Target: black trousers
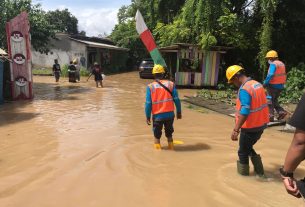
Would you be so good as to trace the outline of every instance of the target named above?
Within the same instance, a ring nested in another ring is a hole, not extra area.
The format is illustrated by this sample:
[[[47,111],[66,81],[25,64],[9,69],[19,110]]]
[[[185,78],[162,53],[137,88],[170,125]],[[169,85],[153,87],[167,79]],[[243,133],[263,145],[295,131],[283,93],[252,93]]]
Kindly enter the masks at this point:
[[[153,130],[154,136],[156,139],[160,139],[162,135],[162,130],[164,125],[165,132],[165,136],[168,138],[171,138],[174,131],[173,125],[174,119],[169,119],[171,120],[153,120]]]
[[[256,142],[260,139],[263,132],[263,130],[255,132],[247,132],[241,131],[240,135],[239,144],[239,148],[238,152],[239,160],[241,164],[249,164],[249,156],[252,156],[257,155],[253,147]]]
[[[269,86],[267,88],[268,93],[272,98],[272,103],[273,104],[269,105],[269,111],[270,117],[273,117],[274,115],[274,110],[276,110],[278,114],[281,112],[285,111],[280,105],[278,101],[278,99],[282,91],[282,89],[276,89]]]

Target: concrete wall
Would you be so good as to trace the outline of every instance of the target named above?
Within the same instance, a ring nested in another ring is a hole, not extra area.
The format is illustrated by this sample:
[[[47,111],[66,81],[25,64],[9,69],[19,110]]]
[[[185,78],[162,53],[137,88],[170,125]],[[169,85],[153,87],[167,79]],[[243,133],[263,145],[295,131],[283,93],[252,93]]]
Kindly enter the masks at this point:
[[[79,63],[84,67],[87,67],[87,48],[85,44],[74,41],[70,39],[69,38],[67,34],[57,34],[56,36],[57,40],[52,40],[50,44],[51,44],[51,48],[49,53],[47,54],[43,54],[39,52],[33,50],[32,53],[32,60],[33,68],[48,68],[52,67],[54,63],[54,59],[58,59],[59,65],[70,64],[68,63],[76,58],[77,58]]]

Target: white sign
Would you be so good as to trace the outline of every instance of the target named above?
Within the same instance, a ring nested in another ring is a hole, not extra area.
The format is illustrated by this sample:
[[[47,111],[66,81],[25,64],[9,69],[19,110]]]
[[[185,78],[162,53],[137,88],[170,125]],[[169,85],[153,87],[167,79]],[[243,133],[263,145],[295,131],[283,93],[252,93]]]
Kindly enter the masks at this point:
[[[18,31],[15,31],[11,33],[11,39],[15,42],[19,42],[23,41],[24,37],[23,39],[23,34],[22,33]]]

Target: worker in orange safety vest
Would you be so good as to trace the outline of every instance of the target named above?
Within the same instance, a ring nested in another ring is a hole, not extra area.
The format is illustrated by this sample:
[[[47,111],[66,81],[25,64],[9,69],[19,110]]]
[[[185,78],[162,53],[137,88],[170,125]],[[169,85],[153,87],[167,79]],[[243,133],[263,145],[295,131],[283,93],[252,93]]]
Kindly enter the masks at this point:
[[[269,121],[269,113],[266,95],[262,84],[250,78],[245,75],[245,71],[240,65],[234,65],[229,67],[226,71],[226,75],[228,82],[234,85],[239,88],[238,92],[238,96],[236,102],[236,119],[234,128],[231,135],[231,139],[234,141],[238,141],[238,135],[240,134],[238,155],[239,159],[237,162],[237,169],[238,173],[245,176],[249,175],[249,156],[251,159],[251,161],[254,166],[254,170],[257,175],[261,177],[265,176],[263,164],[260,155],[256,153],[253,147],[256,142],[261,138],[261,136]]]
[[[148,125],[151,125],[151,116],[152,114],[153,125],[154,141],[154,145],[155,149],[161,149],[160,139],[162,135],[162,129],[164,125],[164,128],[168,143],[168,149],[173,150],[174,148],[173,139],[172,135],[174,131],[173,124],[175,115],[174,111],[176,106],[177,119],[182,119],[181,109],[181,105],[178,93],[173,82],[164,79],[165,69],[162,65],[157,64],[153,68],[152,72],[154,76],[155,81],[151,83],[147,86],[146,93],[146,100],[145,107],[146,121]]]
[[[278,101],[278,99],[280,95],[284,88],[284,84],[286,83],[286,73],[285,64],[278,59],[278,53],[274,50],[270,50],[266,55],[266,59],[268,60],[269,66],[268,73],[266,78],[263,83],[264,87],[267,89],[269,97],[270,95],[271,97],[271,104],[269,105],[270,121],[274,121],[274,110],[276,110],[278,114],[278,115],[277,119],[280,120],[284,118],[287,114],[287,113],[280,105]]]

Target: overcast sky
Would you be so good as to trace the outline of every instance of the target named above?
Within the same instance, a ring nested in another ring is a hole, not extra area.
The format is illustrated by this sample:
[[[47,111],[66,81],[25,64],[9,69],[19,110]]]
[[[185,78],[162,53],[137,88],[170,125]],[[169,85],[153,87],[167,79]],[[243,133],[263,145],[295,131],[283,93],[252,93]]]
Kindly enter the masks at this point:
[[[50,10],[63,9],[67,8],[78,20],[78,26],[79,31],[84,30],[88,36],[96,36],[99,34],[103,34],[105,33],[110,34],[114,26],[117,22],[117,13],[119,8],[123,5],[130,5],[132,0],[33,0],[33,3],[41,3],[43,10]]]

